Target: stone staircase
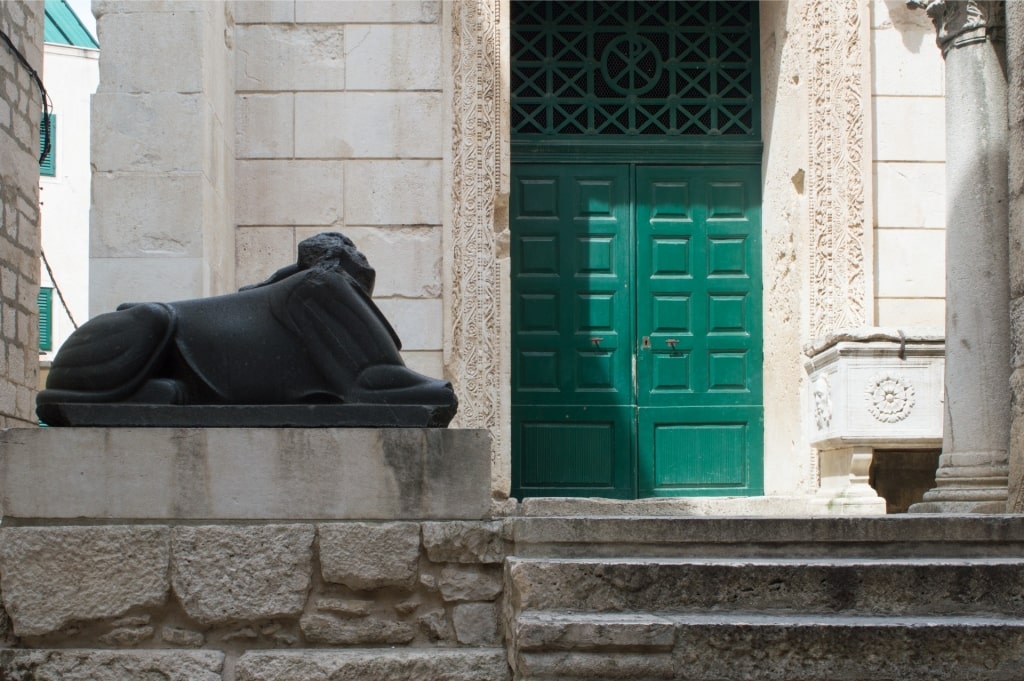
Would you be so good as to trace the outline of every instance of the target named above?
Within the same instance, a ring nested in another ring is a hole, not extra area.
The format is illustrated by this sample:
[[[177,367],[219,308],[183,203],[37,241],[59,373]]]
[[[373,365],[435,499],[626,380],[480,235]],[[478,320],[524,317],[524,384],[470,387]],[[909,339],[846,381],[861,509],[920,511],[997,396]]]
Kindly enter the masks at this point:
[[[641,679],[817,681],[1024,680],[1024,518],[1001,516],[891,516],[872,518],[519,518],[513,523],[514,554],[506,563],[509,654],[515,678],[526,681],[582,679]]]

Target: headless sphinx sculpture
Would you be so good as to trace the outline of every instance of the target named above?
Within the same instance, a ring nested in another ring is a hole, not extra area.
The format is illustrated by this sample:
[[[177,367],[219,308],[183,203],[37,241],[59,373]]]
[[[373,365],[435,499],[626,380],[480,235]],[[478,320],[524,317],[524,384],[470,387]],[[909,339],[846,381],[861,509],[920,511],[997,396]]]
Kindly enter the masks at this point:
[[[229,295],[170,303],[121,304],[117,311],[95,317],[72,334],[55,357],[44,389],[37,398],[37,414],[48,425],[220,426],[368,426],[445,427],[454,416],[458,403],[450,383],[426,377],[404,366],[399,337],[371,299],[376,273],[350,239],[338,233],[323,233],[299,243],[297,263],[282,268],[265,281]]]

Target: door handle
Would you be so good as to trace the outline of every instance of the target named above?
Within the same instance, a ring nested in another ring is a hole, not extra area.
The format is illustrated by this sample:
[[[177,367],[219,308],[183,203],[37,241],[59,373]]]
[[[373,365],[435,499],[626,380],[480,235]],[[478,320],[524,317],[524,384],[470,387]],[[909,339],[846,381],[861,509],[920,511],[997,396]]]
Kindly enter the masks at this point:
[[[591,336],[590,341],[593,345],[595,348],[599,348],[601,343],[603,339],[602,337],[592,337]]]
[[[666,339],[666,344],[669,345],[670,349],[674,351],[676,346],[679,342],[678,339]]]

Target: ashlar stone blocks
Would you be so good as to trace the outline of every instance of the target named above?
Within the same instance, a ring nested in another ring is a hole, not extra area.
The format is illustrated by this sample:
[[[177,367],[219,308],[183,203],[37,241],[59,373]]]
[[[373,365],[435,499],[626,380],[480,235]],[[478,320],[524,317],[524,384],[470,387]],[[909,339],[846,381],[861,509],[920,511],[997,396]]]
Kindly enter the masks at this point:
[[[32,636],[50,633],[71,622],[120,616],[133,608],[155,606],[164,602],[168,592],[169,528],[160,526],[98,526],[94,527],[40,527],[6,528],[0,534],[0,584],[4,605],[12,621],[16,636]]]
[[[314,527],[309,525],[267,525],[263,526],[216,526],[175,528],[172,535],[173,557],[171,564],[171,579],[175,594],[188,615],[203,626],[256,619],[296,616],[302,611],[310,586]]]

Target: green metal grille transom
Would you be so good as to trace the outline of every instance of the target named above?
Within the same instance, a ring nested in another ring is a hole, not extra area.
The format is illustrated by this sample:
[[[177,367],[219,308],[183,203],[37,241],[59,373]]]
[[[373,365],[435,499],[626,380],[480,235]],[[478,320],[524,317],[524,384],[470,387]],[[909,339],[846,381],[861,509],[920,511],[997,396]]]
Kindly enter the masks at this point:
[[[755,2],[724,1],[604,2],[553,2],[549,0],[520,0],[511,3],[511,117],[513,134],[518,138],[582,136],[742,136],[760,138],[757,65],[757,10]]]

